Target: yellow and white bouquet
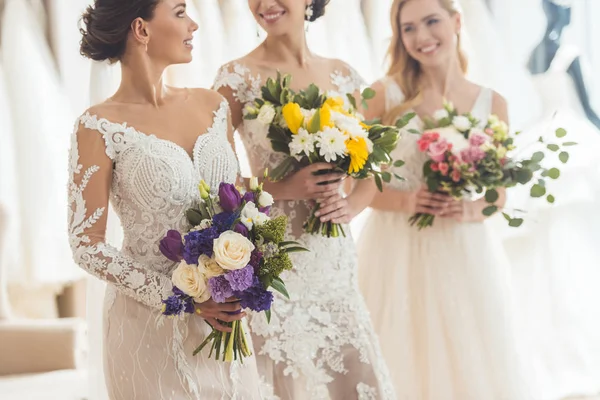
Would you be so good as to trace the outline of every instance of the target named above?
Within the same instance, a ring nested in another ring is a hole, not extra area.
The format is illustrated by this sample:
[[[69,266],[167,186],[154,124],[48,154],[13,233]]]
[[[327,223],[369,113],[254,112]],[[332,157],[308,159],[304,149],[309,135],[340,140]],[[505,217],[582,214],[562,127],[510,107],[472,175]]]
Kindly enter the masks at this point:
[[[382,183],[391,181],[391,173],[381,170],[381,166],[392,163],[390,153],[395,148],[399,138],[399,129],[408,123],[408,119],[401,120],[397,126],[386,126],[367,122],[357,111],[356,100],[352,94],[348,94],[346,98],[326,95],[313,83],[306,90],[295,93],[290,87],[291,77],[278,74],[276,79],[269,79],[261,89],[262,96],[245,108],[245,118],[254,120],[268,128],[268,135],[273,149],[286,155],[281,164],[272,170],[270,178],[275,181],[280,180],[290,173],[313,163],[322,162],[334,164],[335,170],[357,179],[363,179],[373,176],[379,189],[382,190]],[[322,224],[314,214],[319,208],[318,203],[304,226],[307,233],[320,233],[328,237],[335,237],[344,232],[340,225],[330,223]],[[360,95],[363,104],[375,94],[372,89],[366,88]]]

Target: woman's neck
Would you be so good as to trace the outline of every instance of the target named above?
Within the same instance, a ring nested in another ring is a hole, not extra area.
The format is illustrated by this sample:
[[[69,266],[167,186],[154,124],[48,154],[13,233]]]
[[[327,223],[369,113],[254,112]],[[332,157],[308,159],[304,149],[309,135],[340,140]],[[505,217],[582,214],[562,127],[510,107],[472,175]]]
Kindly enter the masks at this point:
[[[134,57],[124,57],[121,63],[121,71],[122,77],[120,87],[112,98],[115,101],[139,104],[148,104],[154,107],[158,107],[164,104],[164,99],[167,94],[162,78],[165,67],[159,66],[151,62],[148,56],[138,56]]]
[[[304,32],[293,35],[268,36],[261,45],[265,54],[266,59],[275,63],[290,64],[295,64],[301,67],[305,67],[312,54],[308,48]]]

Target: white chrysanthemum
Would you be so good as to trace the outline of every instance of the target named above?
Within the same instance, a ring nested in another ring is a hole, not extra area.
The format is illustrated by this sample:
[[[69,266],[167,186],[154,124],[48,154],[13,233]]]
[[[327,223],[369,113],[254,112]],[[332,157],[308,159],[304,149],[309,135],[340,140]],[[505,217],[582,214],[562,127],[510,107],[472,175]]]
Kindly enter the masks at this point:
[[[352,139],[359,137],[365,138],[368,137],[368,134],[364,128],[360,125],[360,121],[358,119],[336,112],[332,112],[332,119],[337,128],[343,132],[347,133]]]
[[[343,156],[346,151],[346,147],[345,143],[346,137],[343,132],[335,128],[325,127],[322,131],[317,134],[317,140],[316,147],[319,148],[319,154],[328,162],[336,161],[339,156]]]
[[[455,116],[452,121],[452,123],[457,130],[461,131],[466,131],[472,127],[472,125],[468,118],[466,116],[462,116],[458,115],[460,116]]]
[[[449,114],[447,110],[445,109],[441,109],[436,111],[433,113],[433,118],[438,121],[449,117]]]
[[[292,136],[292,141],[289,145],[291,155],[298,155],[302,153],[309,155],[314,149],[315,140],[315,136],[311,134],[306,130],[304,128],[300,128],[297,134]]]

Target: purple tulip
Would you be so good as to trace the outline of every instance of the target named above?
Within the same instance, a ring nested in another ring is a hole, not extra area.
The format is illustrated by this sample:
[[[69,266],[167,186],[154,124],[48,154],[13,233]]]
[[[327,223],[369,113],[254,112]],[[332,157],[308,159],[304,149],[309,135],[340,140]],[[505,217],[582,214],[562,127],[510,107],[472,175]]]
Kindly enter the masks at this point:
[[[271,206],[266,206],[268,207],[259,207],[259,211],[267,215],[269,215],[271,210]]]
[[[243,200],[247,203],[249,202],[256,203],[255,196],[254,192],[249,192],[251,191],[247,192],[246,192],[243,197]]]
[[[234,185],[226,183],[221,183],[219,187],[219,201],[220,205],[224,211],[231,212],[235,211],[240,207],[241,203],[241,196],[239,192]]]
[[[233,230],[238,233],[245,237],[248,237],[248,230],[245,225],[244,225],[241,223],[237,223]]]
[[[176,262],[182,261],[183,255],[183,244],[181,235],[178,231],[174,230],[169,230],[164,238],[160,241],[159,248],[162,254],[170,260]]]

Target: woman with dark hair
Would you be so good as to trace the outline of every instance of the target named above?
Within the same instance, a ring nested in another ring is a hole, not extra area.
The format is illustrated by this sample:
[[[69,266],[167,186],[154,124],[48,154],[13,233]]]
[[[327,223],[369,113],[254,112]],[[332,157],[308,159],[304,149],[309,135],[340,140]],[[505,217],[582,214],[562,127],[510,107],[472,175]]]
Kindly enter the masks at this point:
[[[167,65],[191,62],[191,40],[198,25],[187,16],[185,0],[96,0],[83,15],[81,53],[92,60],[120,62],[122,75],[120,88],[109,99],[92,107],[78,119],[72,139],[69,191],[69,233],[75,261],[89,273],[108,283],[105,297],[103,346],[106,383],[111,400],[154,399],[259,399],[257,370],[254,357],[240,362],[226,363],[209,359],[203,353],[193,358],[192,351],[211,331],[208,322],[218,329],[227,330],[220,322],[243,319],[237,300],[220,305],[210,300],[196,304],[197,314],[186,318],[165,319],[161,314],[162,303],[172,292],[171,274],[177,265],[160,254],[159,245],[167,230],[186,230],[185,210],[198,200],[197,183],[203,178],[214,188],[222,181],[235,183],[239,167],[231,146],[232,132],[227,101],[215,91],[200,89],[180,89],[164,86],[162,76]],[[105,239],[109,199],[120,219],[124,232],[122,251],[111,247]]]
[[[274,300],[270,324],[263,316],[250,317],[250,321],[259,373],[266,382],[273,385],[275,394],[283,399],[394,399],[393,389],[357,282],[357,262],[355,246],[351,236],[332,238],[304,233],[303,225],[316,201],[321,203],[321,220],[346,224],[368,205],[376,189],[371,181],[357,181],[348,197],[340,196],[341,183],[339,175],[326,171],[332,169],[330,164],[315,164],[293,172],[278,182],[265,182],[265,188],[276,198],[272,213],[288,215],[290,222],[288,239],[301,241],[310,251],[293,255],[294,270],[286,272],[284,279],[289,289],[290,299],[279,296]],[[262,174],[265,168],[273,169],[281,159],[271,146],[263,127],[243,118],[243,109],[261,95],[260,88],[269,77],[275,77],[278,71],[292,76],[292,85],[295,90],[305,88],[314,83],[323,90],[347,99],[347,94],[355,94],[363,83],[351,67],[339,60],[320,57],[311,52],[306,43],[305,24],[315,21],[325,13],[328,0],[248,0],[249,7],[258,24],[268,33],[266,39],[247,55],[222,67],[215,82],[215,88],[229,100],[234,128],[238,129],[247,151],[253,175]],[[317,170],[324,170],[325,174],[316,175]]]

